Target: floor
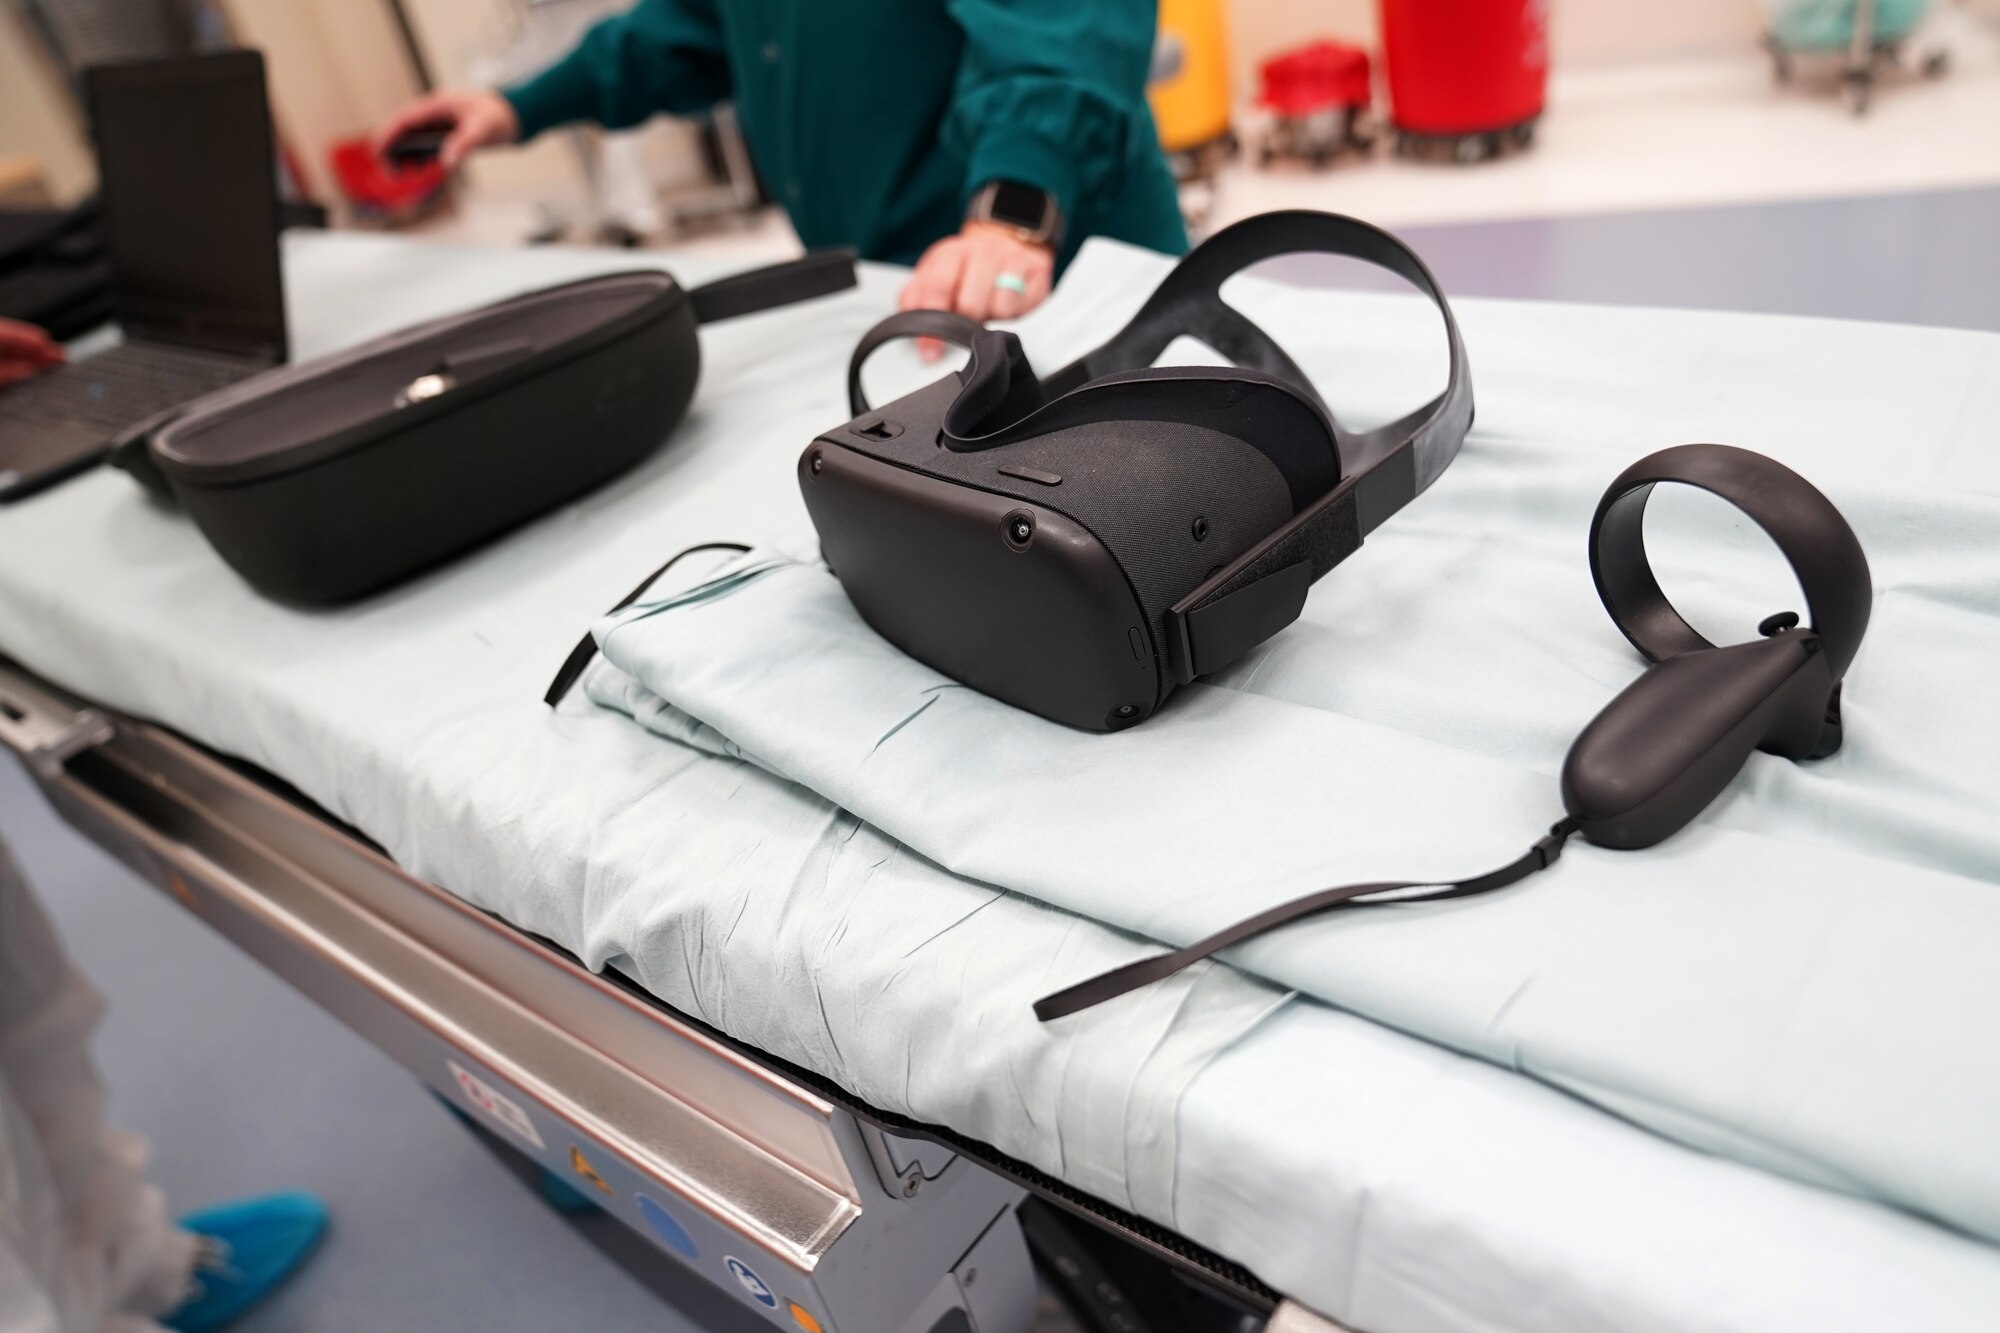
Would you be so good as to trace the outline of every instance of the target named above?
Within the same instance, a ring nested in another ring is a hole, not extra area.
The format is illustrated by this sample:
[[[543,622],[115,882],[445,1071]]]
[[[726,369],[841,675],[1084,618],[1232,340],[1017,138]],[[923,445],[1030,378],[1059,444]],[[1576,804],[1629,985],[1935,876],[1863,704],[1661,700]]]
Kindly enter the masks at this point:
[[[1413,226],[1399,230],[1453,297],[1490,297],[1750,311],[2000,330],[2000,184],[1934,191]]]

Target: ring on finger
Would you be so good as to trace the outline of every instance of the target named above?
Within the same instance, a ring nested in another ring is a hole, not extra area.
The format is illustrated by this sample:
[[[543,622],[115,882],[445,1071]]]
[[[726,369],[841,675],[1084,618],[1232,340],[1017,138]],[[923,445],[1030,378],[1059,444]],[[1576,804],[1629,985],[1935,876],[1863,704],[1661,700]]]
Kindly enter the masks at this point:
[[[1023,275],[1010,272],[1003,272],[996,275],[993,280],[994,287],[1018,295],[1025,295],[1027,290],[1027,281]]]

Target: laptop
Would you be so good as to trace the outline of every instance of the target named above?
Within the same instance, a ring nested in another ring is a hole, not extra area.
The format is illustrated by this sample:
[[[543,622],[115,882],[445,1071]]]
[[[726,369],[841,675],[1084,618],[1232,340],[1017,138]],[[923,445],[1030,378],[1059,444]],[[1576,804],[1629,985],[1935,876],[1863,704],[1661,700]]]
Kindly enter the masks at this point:
[[[84,73],[85,98],[98,160],[115,315],[123,330],[123,343],[0,392],[0,503],[30,494],[102,459],[121,434],[163,412],[286,360],[285,314],[279,263],[279,216],[274,145],[260,53],[233,51],[199,57],[93,67]]]

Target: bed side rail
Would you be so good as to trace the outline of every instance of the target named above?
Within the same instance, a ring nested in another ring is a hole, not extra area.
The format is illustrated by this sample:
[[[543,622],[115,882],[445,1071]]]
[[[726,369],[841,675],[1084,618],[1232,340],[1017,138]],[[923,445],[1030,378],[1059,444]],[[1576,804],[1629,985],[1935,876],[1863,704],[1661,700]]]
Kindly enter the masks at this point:
[[[941,1321],[985,1333],[1020,1333],[1031,1316],[1036,1284],[1013,1211],[1023,1192],[1009,1181],[924,1143],[900,1140],[586,970],[568,957],[402,872],[359,838],[169,732],[92,706],[0,661],[0,743],[17,753],[63,818],[405,1067],[511,1150],[565,1178],[669,1257],[735,1297],[775,1327],[838,1333],[926,1333]],[[922,1156],[924,1187],[911,1190],[893,1164]]]

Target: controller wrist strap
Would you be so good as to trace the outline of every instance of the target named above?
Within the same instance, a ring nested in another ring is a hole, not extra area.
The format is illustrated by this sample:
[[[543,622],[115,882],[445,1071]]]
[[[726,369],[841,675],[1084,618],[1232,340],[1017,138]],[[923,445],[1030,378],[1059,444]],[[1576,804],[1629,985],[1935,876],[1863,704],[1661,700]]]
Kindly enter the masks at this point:
[[[1045,997],[1034,1004],[1036,1017],[1045,1022],[1078,1012],[1165,978],[1224,949],[1307,918],[1343,908],[1382,907],[1469,897],[1508,887],[1553,864],[1578,825],[1566,817],[1514,862],[1479,876],[1453,882],[1421,881],[1361,883],[1325,889],[1271,908],[1183,948],[1114,969]],[[1427,890],[1420,893],[1405,893],[1413,888]]]

